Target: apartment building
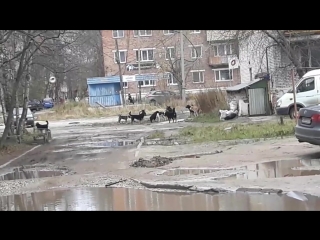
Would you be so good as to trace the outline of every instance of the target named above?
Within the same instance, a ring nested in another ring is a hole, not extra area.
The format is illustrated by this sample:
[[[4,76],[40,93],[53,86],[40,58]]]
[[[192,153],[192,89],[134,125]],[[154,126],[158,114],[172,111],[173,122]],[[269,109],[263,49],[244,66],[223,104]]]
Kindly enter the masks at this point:
[[[124,83],[124,87],[128,92],[137,93],[140,83],[142,92],[148,92],[151,88],[160,89],[178,90],[181,80],[181,53],[180,30],[102,30],[102,36],[105,70],[106,76],[119,76],[119,66],[116,61],[117,43],[119,51],[119,60]],[[216,43],[212,45],[207,39],[207,30],[183,30],[183,43],[185,78],[187,91],[208,88],[226,87],[235,85],[240,83],[240,69],[229,70],[228,66],[228,60],[230,56],[237,55],[237,49],[236,42],[226,43]]]

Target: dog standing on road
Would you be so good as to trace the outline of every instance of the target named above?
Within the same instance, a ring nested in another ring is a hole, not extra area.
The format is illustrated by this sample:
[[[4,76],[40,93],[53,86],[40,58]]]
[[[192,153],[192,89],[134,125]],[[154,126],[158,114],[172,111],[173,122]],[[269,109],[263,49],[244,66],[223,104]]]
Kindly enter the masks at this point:
[[[158,118],[159,120],[158,115],[159,117],[159,111],[155,111],[150,117],[150,122],[152,123],[154,121]]]
[[[129,115],[131,119],[131,124],[133,123],[135,119],[141,122],[146,115],[146,114],[145,110],[141,110],[143,111],[140,111],[139,115],[131,115],[131,111],[130,110]]]
[[[119,123],[122,121],[120,120],[125,120],[127,123],[128,118],[130,118],[130,116],[127,116],[119,115],[118,122]]]
[[[168,119],[169,123],[170,123],[172,119],[173,122],[176,121],[177,117],[177,115],[175,111],[175,108],[172,108],[169,106],[168,105],[165,113],[165,115]]]

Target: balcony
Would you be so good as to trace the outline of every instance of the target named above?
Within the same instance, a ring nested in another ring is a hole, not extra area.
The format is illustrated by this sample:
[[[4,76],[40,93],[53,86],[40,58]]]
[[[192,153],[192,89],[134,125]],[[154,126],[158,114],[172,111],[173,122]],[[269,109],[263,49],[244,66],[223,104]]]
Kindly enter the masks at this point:
[[[235,55],[228,55],[224,56],[209,56],[208,59],[208,65],[212,67],[224,67],[228,65],[229,63],[229,59],[237,56]]]

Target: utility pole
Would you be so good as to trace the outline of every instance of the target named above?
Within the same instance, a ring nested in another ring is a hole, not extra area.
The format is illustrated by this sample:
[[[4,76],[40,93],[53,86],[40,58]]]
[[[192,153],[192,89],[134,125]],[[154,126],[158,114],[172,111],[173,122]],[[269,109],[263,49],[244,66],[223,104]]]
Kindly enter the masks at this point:
[[[140,30],[138,30],[138,70],[139,80],[140,78],[140,72],[141,74],[140,70],[141,72],[140,65],[141,58],[140,43]],[[142,82],[138,81],[139,91],[139,103],[142,103],[141,92],[141,83]]]
[[[292,86],[293,92],[294,109],[294,116],[296,124],[298,122],[297,115],[297,111],[296,96],[296,91],[294,77],[294,68],[292,68],[291,73]]]
[[[184,103],[186,101],[185,86],[185,71],[184,66],[185,68],[184,63],[184,45],[183,41],[184,37],[183,34],[183,30],[180,30],[180,46],[181,68],[181,72],[182,84],[181,82],[182,86],[181,85],[182,89],[182,99]]]
[[[118,65],[119,70],[120,82],[121,97],[123,106],[125,106],[125,101],[123,87],[123,82],[121,68],[120,60],[120,56],[117,38],[115,38],[116,50],[116,61]]]

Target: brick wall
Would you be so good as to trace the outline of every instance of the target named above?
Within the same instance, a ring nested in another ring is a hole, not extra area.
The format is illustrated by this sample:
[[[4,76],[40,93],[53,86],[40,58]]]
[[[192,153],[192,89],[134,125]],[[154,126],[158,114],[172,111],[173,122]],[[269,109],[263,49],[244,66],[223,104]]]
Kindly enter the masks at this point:
[[[240,83],[240,74],[239,69],[233,70],[233,81],[220,82],[216,82],[214,72],[208,64],[208,58],[210,50],[210,47],[207,41],[206,31],[202,29],[200,33],[190,33],[190,30],[185,30],[184,47],[185,64],[186,84],[186,89],[198,89],[218,87],[226,87],[235,85]],[[150,69],[143,69],[140,74],[168,72],[173,69],[168,66],[168,62],[165,58],[165,52],[164,47],[175,47],[176,54],[176,58],[180,59],[180,34],[176,33],[171,35],[164,35],[163,30],[152,30],[152,36],[138,38],[133,36],[133,30],[124,30],[124,37],[118,39],[119,50],[127,50],[127,59],[126,63],[121,65],[122,73],[124,75],[133,75],[138,74],[138,70],[127,71],[126,64],[137,63],[135,50],[146,48],[154,48],[154,59],[163,69],[154,67]],[[105,71],[107,76],[118,75],[119,73],[118,65],[114,62],[115,40],[112,36],[112,30],[103,30],[102,34],[104,57]],[[192,79],[192,70],[204,70],[204,83],[194,83]],[[193,46],[202,45],[202,57],[195,61],[191,57],[192,44]],[[169,86],[165,83],[157,82],[155,89],[162,89],[164,88],[172,90],[178,90],[178,86]],[[135,82],[130,82],[126,91],[133,93],[138,92],[138,84]],[[152,86],[144,87],[143,85],[141,89],[143,93],[149,91]]]

